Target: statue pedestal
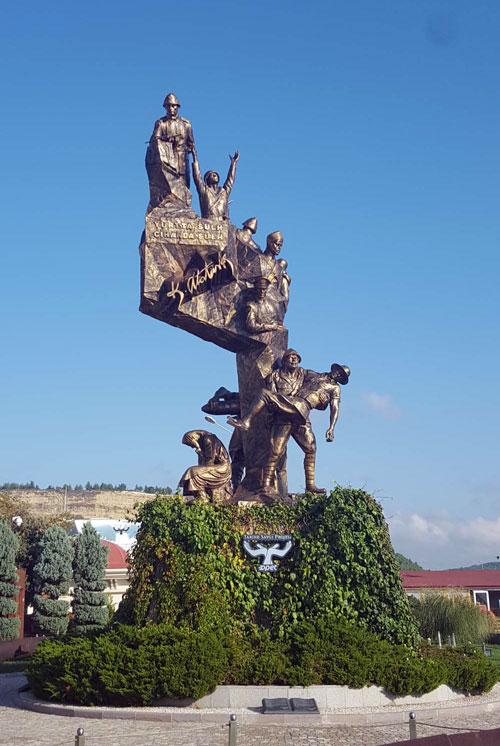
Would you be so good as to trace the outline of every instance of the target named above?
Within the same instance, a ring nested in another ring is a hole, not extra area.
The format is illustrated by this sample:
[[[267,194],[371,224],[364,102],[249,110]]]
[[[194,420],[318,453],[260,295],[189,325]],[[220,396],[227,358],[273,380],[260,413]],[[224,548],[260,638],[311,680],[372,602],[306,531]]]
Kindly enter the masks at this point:
[[[332,613],[366,627],[392,642],[411,644],[417,640],[416,628],[400,581],[399,570],[380,505],[365,491],[339,487],[328,495],[306,495],[289,506],[277,501],[269,505],[251,498],[247,500],[236,497],[236,504],[211,505],[203,504],[186,505],[179,496],[159,497],[142,505],[138,518],[141,524],[130,573],[130,587],[118,613],[119,621],[141,625],[164,622],[206,630],[229,629],[241,630],[254,626],[267,628],[273,637],[280,637],[297,622],[317,619]],[[292,547],[285,547],[290,537]]]
[[[254,505],[266,505],[270,506],[275,504],[288,505],[293,505],[293,501],[288,495],[284,497],[276,492],[270,493],[263,493],[259,491],[250,491],[241,485],[239,485],[229,503],[241,506]]]

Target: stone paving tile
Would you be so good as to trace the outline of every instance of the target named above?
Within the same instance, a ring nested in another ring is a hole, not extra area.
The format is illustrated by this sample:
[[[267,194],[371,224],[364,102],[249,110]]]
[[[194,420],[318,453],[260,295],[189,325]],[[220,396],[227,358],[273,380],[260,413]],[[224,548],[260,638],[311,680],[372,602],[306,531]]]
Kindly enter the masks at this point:
[[[64,717],[20,710],[13,706],[13,696],[25,680],[19,674],[0,675],[0,746],[74,746],[76,728],[81,725],[85,730],[87,746],[228,746],[228,727],[217,723],[198,722],[176,723],[162,723],[147,721],[85,719],[80,723],[76,717]],[[409,737],[408,724],[355,726],[337,725],[275,726],[256,724],[238,726],[237,746],[377,746],[396,741],[406,741]],[[454,716],[441,716],[437,719],[427,720],[423,717],[417,723],[419,737],[453,731],[454,727],[462,730],[500,728],[500,711],[473,715],[461,709]],[[428,727],[438,724],[446,728]]]

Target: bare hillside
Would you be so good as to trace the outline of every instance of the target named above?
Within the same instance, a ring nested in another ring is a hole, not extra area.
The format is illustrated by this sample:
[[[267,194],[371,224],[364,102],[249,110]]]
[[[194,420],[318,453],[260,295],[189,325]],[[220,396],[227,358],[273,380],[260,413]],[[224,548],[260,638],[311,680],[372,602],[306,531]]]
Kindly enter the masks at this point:
[[[132,491],[68,491],[66,497],[63,490],[6,490],[7,494],[25,503],[29,512],[36,516],[47,516],[59,514],[65,510],[75,519],[98,518],[105,518],[116,519],[129,517],[129,512],[133,513],[134,504],[142,503],[152,499],[155,495]]]

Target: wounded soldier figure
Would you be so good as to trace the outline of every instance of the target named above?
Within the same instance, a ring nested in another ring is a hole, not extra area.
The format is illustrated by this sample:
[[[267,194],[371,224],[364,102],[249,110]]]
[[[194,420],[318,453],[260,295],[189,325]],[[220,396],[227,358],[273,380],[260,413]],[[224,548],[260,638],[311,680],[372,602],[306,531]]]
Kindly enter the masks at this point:
[[[319,373],[299,367],[300,355],[294,350],[287,350],[283,358],[281,367],[272,373],[267,382],[267,388],[263,389],[251,405],[250,410],[243,418],[228,417],[227,422],[234,427],[245,431],[250,429],[254,417],[265,409],[272,415],[271,440],[270,455],[263,474],[263,489],[272,492],[278,460],[284,454],[290,434],[305,453],[304,463],[306,491],[317,493],[324,493],[325,489],[316,487],[314,483],[315,475],[316,441],[310,424],[309,415],[312,409],[325,410],[329,405],[330,411],[330,423],[325,435],[328,442],[333,441],[335,425],[338,419],[340,398],[340,384],[344,385],[348,383],[350,372],[348,367],[333,363],[329,372]]]

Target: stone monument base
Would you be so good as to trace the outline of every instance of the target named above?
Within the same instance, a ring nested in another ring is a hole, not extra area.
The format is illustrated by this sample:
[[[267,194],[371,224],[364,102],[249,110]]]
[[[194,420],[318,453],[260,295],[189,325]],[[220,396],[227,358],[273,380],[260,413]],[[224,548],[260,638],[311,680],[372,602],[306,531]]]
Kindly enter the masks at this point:
[[[123,622],[140,626],[166,622],[194,629],[232,627],[236,630],[265,627],[273,638],[279,639],[298,622],[319,620],[332,613],[369,629],[392,643],[413,645],[418,639],[415,623],[400,581],[399,570],[380,505],[364,491],[339,486],[328,495],[307,495],[285,501],[271,500],[265,495],[237,491],[232,504],[185,504],[179,496],[159,497],[142,505],[138,517],[141,527],[130,573],[129,591],[117,614]]]

